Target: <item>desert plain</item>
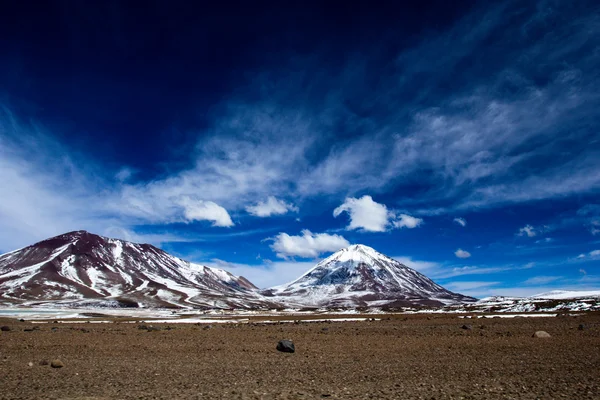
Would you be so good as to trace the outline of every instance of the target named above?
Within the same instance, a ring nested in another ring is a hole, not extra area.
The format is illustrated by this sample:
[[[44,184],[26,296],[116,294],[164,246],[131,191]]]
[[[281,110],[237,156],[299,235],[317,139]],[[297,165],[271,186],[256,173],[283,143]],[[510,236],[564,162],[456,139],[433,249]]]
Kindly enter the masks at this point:
[[[600,399],[600,312],[588,312],[575,315],[515,318],[468,318],[454,314],[383,314],[366,316],[366,320],[342,321],[321,316],[313,323],[308,316],[297,316],[296,321],[254,318],[245,323],[200,324],[196,323],[158,323],[113,318],[109,323],[91,323],[68,321],[39,323],[8,318],[0,319],[0,326],[9,327],[0,332],[0,399],[371,399]],[[296,353],[282,353],[275,349],[281,339],[293,340]],[[546,331],[551,338],[531,337],[537,331]],[[58,359],[63,367],[55,368],[49,364]]]

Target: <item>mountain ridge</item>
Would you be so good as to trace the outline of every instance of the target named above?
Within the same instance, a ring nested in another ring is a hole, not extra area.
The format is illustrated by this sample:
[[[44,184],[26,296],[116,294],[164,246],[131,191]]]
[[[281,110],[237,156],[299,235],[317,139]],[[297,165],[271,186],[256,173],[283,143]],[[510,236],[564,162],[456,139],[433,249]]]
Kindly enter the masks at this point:
[[[0,301],[11,304],[83,306],[209,308],[231,308],[254,309],[297,307],[349,308],[354,307],[399,307],[440,306],[477,300],[447,290],[422,274],[368,246],[355,244],[334,253],[290,283],[260,290],[244,277],[234,275],[227,271],[189,262],[173,256],[150,244],[141,244],[110,238],[79,230],[58,235],[17,250],[0,255]]]

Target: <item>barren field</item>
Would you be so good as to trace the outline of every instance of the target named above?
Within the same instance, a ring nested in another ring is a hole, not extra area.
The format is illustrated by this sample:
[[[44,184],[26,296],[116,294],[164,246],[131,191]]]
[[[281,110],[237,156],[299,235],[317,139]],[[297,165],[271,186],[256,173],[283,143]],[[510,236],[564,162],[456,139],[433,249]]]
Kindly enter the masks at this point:
[[[35,324],[9,319],[0,320],[0,326],[7,326],[12,330],[0,332],[0,399],[178,399],[310,399],[314,398],[377,399],[600,399],[600,313],[574,317],[461,319],[455,315],[382,315],[378,321],[281,323],[217,324],[212,326],[188,324],[151,324],[157,330],[139,329],[140,323],[63,323]],[[280,339],[292,339],[296,347],[296,353],[280,353],[275,348]],[[551,338],[533,338],[532,334],[540,330],[548,332]],[[64,366],[58,369],[44,364],[58,358]]]

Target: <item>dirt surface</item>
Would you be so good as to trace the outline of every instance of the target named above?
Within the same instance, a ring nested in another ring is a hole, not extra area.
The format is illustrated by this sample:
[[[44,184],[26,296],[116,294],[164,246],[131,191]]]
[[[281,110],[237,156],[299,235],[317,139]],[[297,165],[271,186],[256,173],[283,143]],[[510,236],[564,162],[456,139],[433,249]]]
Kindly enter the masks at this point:
[[[130,399],[202,399],[301,399],[324,398],[359,399],[600,399],[600,313],[576,317],[460,319],[456,316],[381,316],[384,320],[361,322],[313,322],[270,324],[219,324],[209,328],[191,324],[173,324],[166,330],[167,324],[152,324],[162,330],[138,329],[139,323],[80,324],[70,323],[33,324],[9,319],[0,320],[0,326],[9,326],[11,331],[0,331],[0,399]],[[277,352],[275,348],[280,339],[293,339],[296,349],[294,354]],[[548,332],[552,338],[532,338],[533,333],[540,330]],[[65,365],[61,368],[51,368],[50,363],[57,359]],[[464,324],[472,325],[472,329],[461,329]]]

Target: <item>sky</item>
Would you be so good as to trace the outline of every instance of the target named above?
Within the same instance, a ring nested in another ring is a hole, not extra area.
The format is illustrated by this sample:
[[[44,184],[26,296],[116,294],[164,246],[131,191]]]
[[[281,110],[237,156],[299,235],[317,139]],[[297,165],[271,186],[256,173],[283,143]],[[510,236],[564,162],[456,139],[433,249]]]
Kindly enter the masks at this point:
[[[3,2],[0,6],[0,254],[64,232],[83,229],[100,235],[153,244],[186,260],[229,270],[263,288],[291,281],[331,253],[351,244],[365,244],[416,269],[451,290],[474,296],[503,295],[525,296],[556,289],[600,289],[600,6],[595,1],[415,2],[357,2],[351,7],[341,2],[224,2],[209,6],[206,2],[150,1],[143,3],[100,1]]]

